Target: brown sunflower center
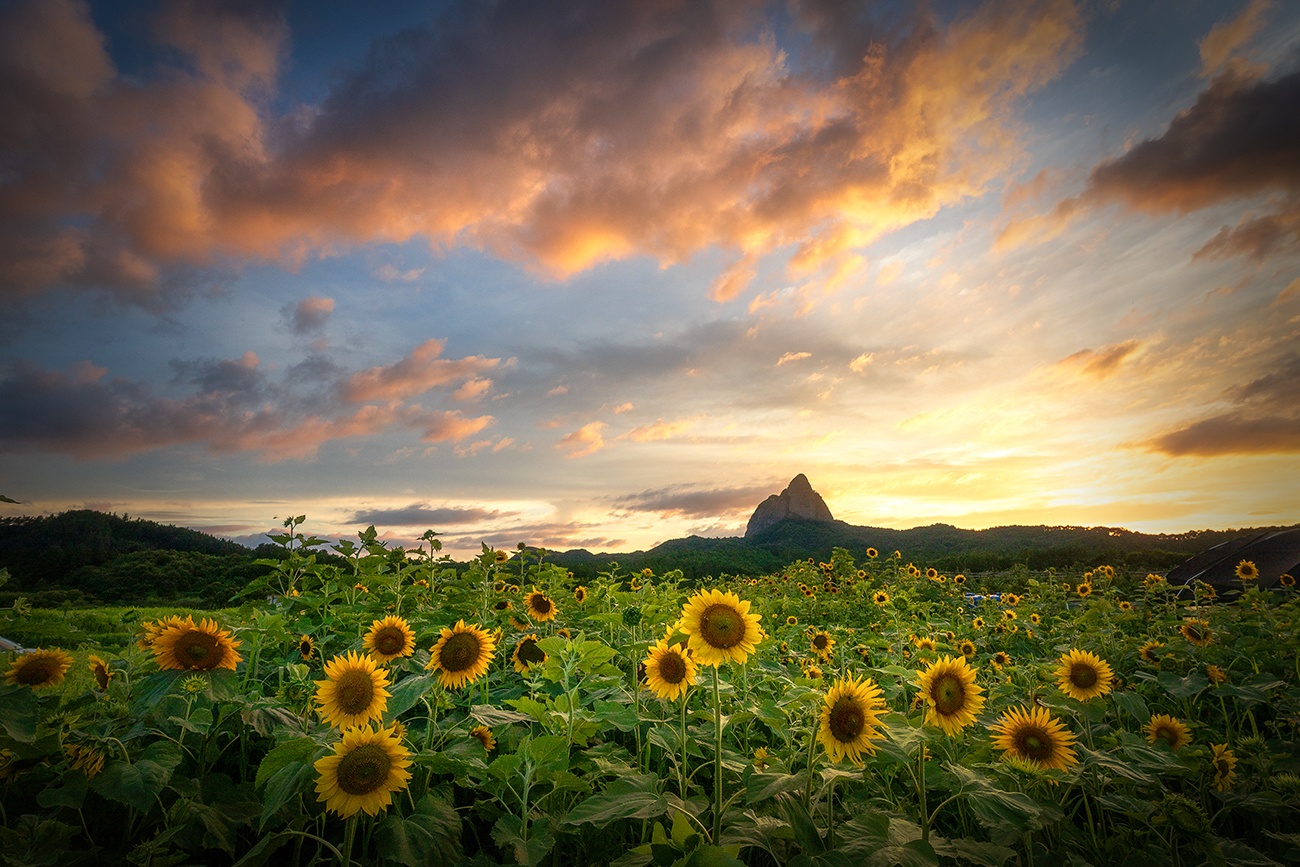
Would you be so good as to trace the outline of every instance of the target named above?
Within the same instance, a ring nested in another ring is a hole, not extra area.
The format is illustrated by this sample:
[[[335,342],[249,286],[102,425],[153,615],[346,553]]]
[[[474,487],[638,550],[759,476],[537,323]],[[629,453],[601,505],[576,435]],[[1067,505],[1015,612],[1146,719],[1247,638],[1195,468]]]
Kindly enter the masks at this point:
[[[369,672],[354,669],[343,672],[335,682],[335,693],[337,706],[347,715],[358,715],[368,710],[374,698],[374,684]]]
[[[931,688],[931,697],[938,712],[942,715],[946,716],[958,713],[965,707],[966,695],[964,684],[958,676],[951,674],[946,674],[934,679]]]
[[[1154,733],[1157,739],[1163,740],[1172,747],[1176,747],[1179,742],[1179,736],[1177,731],[1171,726],[1159,726]]]
[[[713,604],[700,617],[700,637],[712,647],[726,649],[735,646],[743,640],[745,633],[745,621],[740,612],[730,605],[722,604]]]
[[[224,654],[221,645],[216,636],[202,631],[188,631],[177,639],[174,646],[174,653],[179,663],[186,668],[197,670],[207,670],[217,667],[222,661]]]
[[[1054,752],[1053,741],[1047,733],[1036,727],[1026,727],[1017,733],[1015,740],[1017,752],[1026,757],[1037,762],[1044,762],[1050,759]]]
[[[22,684],[28,686],[42,685],[56,678],[57,668],[54,659],[42,658],[32,660],[23,664],[17,671],[17,681]]]
[[[825,634],[818,634],[813,639],[812,644],[815,650],[824,650],[827,648],[829,639]]]
[[[530,606],[534,612],[540,615],[548,614],[552,609],[552,604],[550,599],[545,596],[540,594],[536,594],[530,598]]]
[[[660,655],[658,662],[658,670],[660,679],[669,684],[674,685],[679,684],[685,679],[687,668],[684,659],[676,652],[668,652]]]
[[[385,655],[398,655],[406,648],[406,635],[399,627],[390,625],[382,628],[374,635],[373,644],[376,650]]]
[[[439,662],[442,669],[452,672],[462,671],[473,667],[479,661],[481,646],[479,639],[473,634],[468,632],[460,632],[451,636],[443,646],[439,656]]]
[[[546,662],[546,654],[538,645],[536,640],[531,638],[525,638],[520,643],[518,647],[518,656],[521,661],[529,665]]]
[[[866,720],[864,711],[860,703],[850,697],[841,697],[833,704],[829,717],[829,731],[838,742],[849,743],[855,741],[864,729]]]
[[[97,662],[92,669],[93,676],[100,690],[107,690],[111,678],[111,674],[106,665]]]
[[[1074,686],[1083,689],[1091,688],[1097,684],[1099,679],[1098,671],[1091,665],[1084,663],[1075,663],[1071,669],[1069,679]]]
[[[348,794],[356,796],[367,795],[380,789],[387,779],[392,766],[392,759],[381,746],[374,744],[363,744],[351,750],[341,760],[337,768],[338,787]]]
[[[306,658],[310,657],[312,655],[314,648],[313,642],[309,638],[305,638],[300,641],[299,649],[300,655]]]

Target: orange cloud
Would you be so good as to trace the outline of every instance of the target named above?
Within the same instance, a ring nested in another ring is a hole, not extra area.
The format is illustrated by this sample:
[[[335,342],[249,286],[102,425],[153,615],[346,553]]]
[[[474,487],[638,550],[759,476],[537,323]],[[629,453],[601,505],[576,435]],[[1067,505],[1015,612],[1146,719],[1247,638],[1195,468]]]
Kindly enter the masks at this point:
[[[691,422],[685,421],[666,422],[658,418],[653,424],[636,427],[624,434],[623,438],[638,442],[649,442],[669,439],[680,434],[690,427]]]
[[[1244,418],[1234,414],[1228,414],[1205,419],[1148,441],[1148,448],[1172,456],[1197,456],[1204,457],[1237,454],[1300,453],[1300,420],[1289,417]]]
[[[555,447],[569,451],[566,457],[571,458],[585,457],[600,450],[606,445],[601,432],[608,426],[605,422],[593,421],[562,437]]]
[[[1204,37],[1199,46],[1202,63],[1202,76],[1209,78],[1231,63],[1242,63],[1235,55],[1241,47],[1252,39],[1264,24],[1264,14],[1272,4],[1267,0],[1253,0],[1237,18],[1217,25]]]
[[[14,94],[10,129],[31,131],[23,140],[0,140],[0,154],[23,185],[22,205],[0,216],[0,281],[11,293],[37,291],[51,284],[107,285],[136,300],[152,299],[167,267],[255,258],[291,263],[356,244],[424,237],[437,246],[470,245],[560,278],[610,259],[644,255],[668,265],[712,246],[738,253],[738,264],[711,289],[720,301],[738,296],[755,276],[757,257],[793,245],[795,271],[841,279],[862,264],[852,250],[987,188],[1019,153],[1011,115],[1017,100],[1058,74],[1080,45],[1079,11],[1066,0],[988,2],[943,26],[921,11],[865,42],[848,9],[800,9],[793,22],[826,43],[825,68],[796,69],[759,18],[760,6],[586,3],[584,15],[557,15],[552,5],[500,4],[454,10],[430,29],[407,32],[382,44],[303,119],[273,118],[266,107],[286,35],[280,18],[254,5],[167,4],[156,33],[184,62],[154,80],[126,81],[113,68],[83,3],[13,4],[0,22],[9,44],[45,46],[22,52],[23,78],[0,75],[0,87]]]
[[[472,356],[457,360],[440,358],[445,342],[430,338],[411,352],[408,356],[389,366],[371,368],[353,375],[342,387],[343,397],[350,402],[357,403],[373,401],[402,400],[461,379],[473,377],[477,373],[495,368],[501,359]]]
[[[1057,362],[1057,366],[1076,370],[1080,375],[1103,379],[1114,373],[1124,361],[1140,347],[1140,341],[1132,340],[1105,347],[1099,350],[1083,349]]]

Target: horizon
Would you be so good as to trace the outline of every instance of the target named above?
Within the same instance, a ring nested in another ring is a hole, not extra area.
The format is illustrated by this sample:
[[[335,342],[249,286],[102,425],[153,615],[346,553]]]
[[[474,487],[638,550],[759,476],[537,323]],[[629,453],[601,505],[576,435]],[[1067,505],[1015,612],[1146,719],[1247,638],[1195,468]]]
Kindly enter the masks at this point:
[[[356,3],[213,4],[151,0],[24,0],[0,6],[0,81],[13,104],[0,138],[0,298],[0,496],[0,517],[92,507],[244,541],[274,532],[285,515],[304,515],[316,536],[347,539],[370,524],[406,548],[430,527],[457,557],[523,542],[550,550],[635,551],[675,538],[741,536],[755,505],[804,472],[840,521],[879,528],[1038,526],[1118,527],[1150,534],[1293,524],[1297,516],[1284,482],[1300,472],[1300,12],[1300,4],[1154,0],[1116,5],[1072,0],[833,4],[740,0],[669,4],[428,0],[375,8]]]

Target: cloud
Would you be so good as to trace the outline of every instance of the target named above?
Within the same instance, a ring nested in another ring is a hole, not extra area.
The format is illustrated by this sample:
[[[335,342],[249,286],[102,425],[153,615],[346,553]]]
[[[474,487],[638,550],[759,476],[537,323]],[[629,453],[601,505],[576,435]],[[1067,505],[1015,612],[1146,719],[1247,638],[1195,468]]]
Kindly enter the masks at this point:
[[[1274,369],[1240,386],[1230,389],[1225,396],[1234,409],[1193,422],[1153,438],[1145,445],[1151,450],[1174,456],[1213,456],[1235,454],[1300,453],[1300,354],[1290,353],[1277,360]]]
[[[745,486],[725,488],[699,489],[681,485],[643,491],[618,498],[614,503],[620,509],[637,512],[651,512],[678,515],[694,519],[713,519],[752,511],[757,505],[771,493],[771,486]]]
[[[300,300],[295,304],[287,304],[280,312],[293,332],[298,335],[305,335],[319,333],[327,323],[335,307],[334,299],[314,296]]]
[[[776,363],[777,366],[792,362],[803,360],[812,357],[812,354],[808,352],[786,352],[780,356]]]
[[[415,503],[401,508],[357,510],[349,520],[354,523],[379,526],[422,527],[432,527],[440,525],[461,525],[510,517],[518,513],[474,507],[470,508],[445,506],[433,507],[426,503]]]
[[[778,45],[758,3],[453,3],[435,24],[380,39],[360,67],[343,73],[324,102],[277,117],[274,88],[288,35],[278,10],[258,4],[166,3],[154,32],[164,61],[155,74],[125,74],[115,68],[83,2],[34,0],[7,6],[0,28],[16,61],[0,71],[9,133],[0,138],[10,194],[0,212],[0,291],[21,295],[60,285],[108,287],[139,304],[155,298],[174,269],[261,260],[291,264],[365,244],[423,238],[440,248],[468,245],[560,278],[609,260],[645,255],[669,265],[710,247],[730,251],[738,264],[712,292],[720,301],[741,294],[757,272],[757,257],[791,247],[796,272],[833,279],[860,262],[853,249],[983,191],[1019,156],[1014,110],[1019,100],[1057,75],[1080,46],[1080,15],[1071,1],[989,2],[944,21],[922,10],[879,18],[863,29],[850,7],[802,4],[789,23],[795,45],[807,34],[825,50],[804,53]]]
[[[1125,360],[1139,348],[1140,342],[1136,340],[1131,340],[1105,347],[1099,350],[1083,349],[1057,362],[1058,367],[1077,370],[1080,375],[1103,379],[1114,373]]]
[[[344,398],[351,402],[402,400],[461,379],[468,379],[480,372],[493,369],[500,363],[500,359],[475,356],[452,360],[440,358],[445,342],[430,338],[399,361],[389,366],[374,367],[351,376],[342,387]]]
[[[606,422],[593,421],[564,436],[556,443],[556,447],[568,451],[567,457],[572,458],[584,457],[601,450],[605,444],[602,433],[607,426]]]
[[[1199,45],[1202,62],[1202,75],[1207,78],[1215,75],[1231,63],[1242,63],[1235,56],[1239,49],[1253,38],[1264,24],[1265,13],[1272,4],[1268,0],[1253,0],[1236,19],[1216,25]]]
[[[690,421],[685,420],[666,422],[658,418],[653,424],[640,426],[632,429],[620,437],[636,442],[647,442],[664,440],[672,438],[686,431],[691,425]]]

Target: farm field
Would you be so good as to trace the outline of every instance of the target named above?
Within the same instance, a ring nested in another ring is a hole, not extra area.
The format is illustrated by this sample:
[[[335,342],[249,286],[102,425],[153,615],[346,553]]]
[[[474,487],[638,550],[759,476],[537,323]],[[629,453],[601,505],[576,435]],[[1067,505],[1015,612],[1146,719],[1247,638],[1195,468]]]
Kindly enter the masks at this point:
[[[174,608],[0,612],[0,633],[38,651],[4,656],[0,703],[0,856],[5,864],[356,863],[360,864],[879,865],[1286,864],[1300,862],[1300,635],[1300,605],[1290,575],[1267,591],[1250,563],[1240,566],[1240,588],[1217,594],[1206,584],[1177,594],[1158,574],[1128,574],[1101,562],[1078,574],[1020,570],[973,576],[940,572],[890,551],[837,549],[828,562],[797,562],[770,576],[683,581],[680,574],[607,572],[583,585],[535,551],[489,551],[467,566],[366,541],[339,546],[352,568],[320,565],[292,529],[281,540],[291,551],[238,608],[192,612]]]

